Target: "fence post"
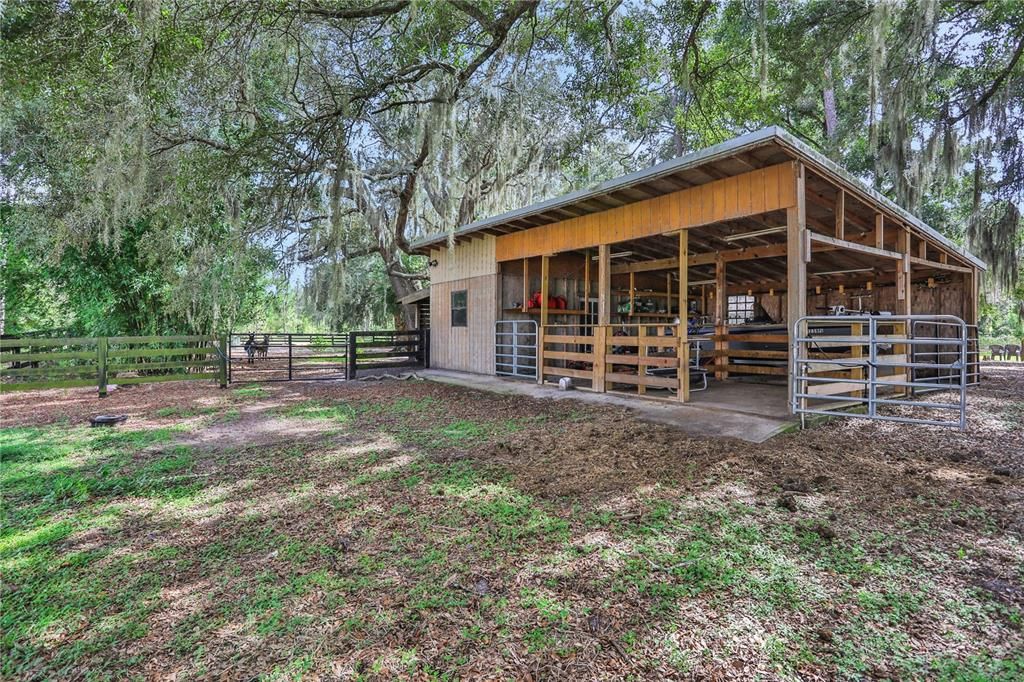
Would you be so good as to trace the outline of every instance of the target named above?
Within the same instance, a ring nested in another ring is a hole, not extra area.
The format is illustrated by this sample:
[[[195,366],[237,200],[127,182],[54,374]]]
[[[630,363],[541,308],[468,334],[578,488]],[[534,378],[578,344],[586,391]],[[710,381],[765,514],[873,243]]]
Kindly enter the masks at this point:
[[[423,351],[423,368],[425,369],[430,368],[430,332],[429,328],[421,329],[421,340]]]
[[[347,351],[348,369],[346,373],[346,379],[355,379],[357,368],[356,345],[356,332],[352,332],[350,331],[348,335],[348,347]]]
[[[218,341],[220,362],[219,375],[219,384],[222,389],[227,387],[229,379],[228,374],[228,366],[229,362],[228,357],[229,350],[228,343],[229,336],[221,334]]]
[[[98,382],[98,389],[99,397],[106,397],[108,392],[107,389],[107,359],[108,341],[107,337],[97,337],[97,344]]]
[[[291,381],[292,379],[292,355],[293,357],[292,348],[292,335],[290,332],[287,336],[288,348],[288,380]]]

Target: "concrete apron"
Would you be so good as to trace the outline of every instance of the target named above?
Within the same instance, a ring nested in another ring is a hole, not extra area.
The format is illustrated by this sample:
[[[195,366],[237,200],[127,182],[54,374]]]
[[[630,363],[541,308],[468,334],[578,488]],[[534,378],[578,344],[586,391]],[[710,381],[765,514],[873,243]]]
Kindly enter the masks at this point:
[[[594,404],[627,408],[641,420],[669,425],[696,436],[719,437],[732,437],[755,443],[763,442],[773,436],[794,429],[799,422],[781,410],[785,410],[785,388],[782,389],[782,408],[775,406],[766,414],[731,406],[719,400],[710,400],[716,387],[713,383],[708,391],[696,394],[708,396],[706,404],[700,397],[686,404],[677,404],[609,393],[597,393],[581,390],[563,391],[552,385],[539,385],[532,381],[510,379],[439,369],[417,370],[423,378],[447,384],[499,393],[557,400],[570,399]],[[731,387],[731,391],[742,390]]]

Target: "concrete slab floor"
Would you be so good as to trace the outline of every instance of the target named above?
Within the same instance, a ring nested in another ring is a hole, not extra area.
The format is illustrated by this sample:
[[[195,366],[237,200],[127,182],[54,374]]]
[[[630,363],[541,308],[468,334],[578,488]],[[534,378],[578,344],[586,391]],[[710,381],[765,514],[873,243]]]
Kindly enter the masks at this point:
[[[551,385],[539,385],[531,381],[510,379],[439,369],[427,369],[416,373],[429,380],[481,390],[546,399],[562,400],[566,399],[626,408],[643,420],[670,425],[696,436],[731,437],[757,443],[795,427],[798,422],[788,414],[785,386],[740,382],[710,382],[708,391],[691,393],[692,401],[685,404],[671,403],[612,393],[594,393],[582,390],[562,391]]]

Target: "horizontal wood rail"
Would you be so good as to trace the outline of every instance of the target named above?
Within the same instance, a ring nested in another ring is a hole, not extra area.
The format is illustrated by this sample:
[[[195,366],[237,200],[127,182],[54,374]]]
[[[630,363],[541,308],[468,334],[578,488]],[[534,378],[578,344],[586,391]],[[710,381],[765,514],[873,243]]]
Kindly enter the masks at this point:
[[[688,346],[681,354],[678,324],[641,323],[599,325],[548,325],[540,329],[539,350],[541,370],[545,379],[571,378],[580,381],[578,388],[600,392],[634,389],[637,394],[646,395],[649,388],[675,390],[675,395],[667,399],[678,401],[683,399],[682,383],[689,381],[689,371],[679,371],[682,362],[688,364]],[[675,376],[649,374],[648,369],[675,370]]]
[[[106,395],[110,382],[125,385],[168,381],[216,379],[223,388],[227,383],[227,336],[197,335],[171,335],[163,336],[68,337],[64,338],[21,338],[0,340],[0,392],[54,389],[96,386],[101,397]]]

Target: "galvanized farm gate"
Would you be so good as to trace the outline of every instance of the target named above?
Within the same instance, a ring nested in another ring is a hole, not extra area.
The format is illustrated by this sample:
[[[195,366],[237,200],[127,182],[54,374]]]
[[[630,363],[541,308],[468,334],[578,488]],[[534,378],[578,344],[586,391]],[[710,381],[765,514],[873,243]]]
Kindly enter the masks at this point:
[[[495,375],[518,378],[537,379],[537,322],[533,320],[500,320],[495,323]]]
[[[793,368],[791,376],[791,409],[804,421],[807,414],[851,417],[906,423],[954,427],[963,430],[966,425],[966,388],[977,380],[976,362],[972,362],[969,328],[963,320],[952,315],[866,316],[809,316],[800,318],[793,326],[791,341]],[[912,399],[914,393],[938,389],[948,390],[949,400]]]

